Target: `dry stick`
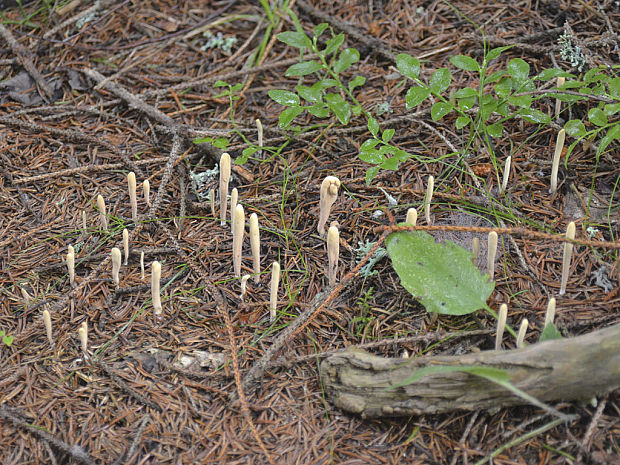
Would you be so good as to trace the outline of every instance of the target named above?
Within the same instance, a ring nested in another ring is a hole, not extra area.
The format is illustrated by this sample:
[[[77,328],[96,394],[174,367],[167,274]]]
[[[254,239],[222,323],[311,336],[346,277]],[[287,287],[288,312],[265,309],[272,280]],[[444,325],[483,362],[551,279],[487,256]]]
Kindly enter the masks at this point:
[[[384,232],[370,250],[352,270],[347,273],[337,285],[329,289],[329,295],[323,299],[317,299],[282,331],[272,344],[246,374],[243,380],[243,388],[247,390],[253,388],[254,384],[261,378],[272,359],[279,350],[290,341],[319,315],[341,292],[344,288],[353,278],[370,258],[384,241],[389,233]],[[234,399],[234,395],[230,396]]]
[[[44,39],[50,38],[59,31],[85,17],[94,13],[101,8],[105,8],[110,5],[115,3],[117,0],[105,0],[101,1],[97,0],[91,7],[85,10],[80,12],[64,21],[45,33],[43,36]]]
[[[157,404],[149,400],[143,395],[132,388],[118,375],[106,364],[101,360],[97,360],[96,364],[101,367],[104,372],[128,395],[139,402],[159,412],[162,412],[162,408]]]
[[[49,126],[24,121],[3,115],[0,115],[0,123],[9,126],[28,130],[35,133],[48,133],[54,135],[72,142],[87,143],[94,144],[105,148],[117,155],[125,162],[125,166],[138,174],[142,177],[145,177],[144,171],[122,151],[112,144],[96,137],[85,134],[75,130],[54,128]]]
[[[145,429],[148,423],[151,419],[149,414],[146,414],[142,419],[138,428],[135,436],[128,450],[124,454],[120,454],[117,458],[113,463],[113,465],[117,465],[121,463],[127,463],[136,451],[141,439]]]
[[[95,463],[84,449],[78,445],[70,445],[47,432],[30,424],[15,414],[20,413],[18,409],[2,405],[0,408],[0,418],[12,424],[16,427],[21,428],[50,444],[56,449],[63,452],[80,463],[88,465],[95,465]]]
[[[0,34],[11,48],[13,52],[17,57],[19,61],[36,83],[45,101],[52,98],[53,92],[43,77],[28,56],[32,54],[27,50],[16,40],[8,29],[4,25],[0,23]]]
[[[109,164],[93,165],[87,165],[76,168],[70,168],[34,176],[25,177],[14,180],[14,184],[23,184],[32,182],[36,182],[47,179],[59,177],[70,176],[74,174],[91,172],[96,171],[101,171],[116,170],[125,167],[127,164],[119,163],[107,163]],[[155,158],[152,158],[136,161],[136,165],[160,164],[163,162],[168,160],[168,157],[159,157]]]
[[[234,377],[241,406],[242,413],[246,419],[251,430],[259,446],[265,455],[270,464],[274,464],[273,460],[260,437],[252,419],[247,400],[243,389],[237,354],[237,348],[231,319],[226,304],[222,295],[216,287],[212,286],[208,290],[214,298],[219,312],[223,317],[225,322],[230,346]]]

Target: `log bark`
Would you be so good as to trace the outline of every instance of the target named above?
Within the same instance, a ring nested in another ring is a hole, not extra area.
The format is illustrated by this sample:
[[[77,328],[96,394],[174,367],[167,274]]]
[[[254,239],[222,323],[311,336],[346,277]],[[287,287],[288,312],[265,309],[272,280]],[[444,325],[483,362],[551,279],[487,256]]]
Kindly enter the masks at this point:
[[[387,388],[403,381],[420,368],[432,365],[467,366],[483,366],[507,370],[513,385],[541,401],[568,401],[582,399],[586,400],[620,386],[620,323],[610,327],[574,338],[545,341],[521,349],[502,351],[485,351],[456,356],[434,356],[403,359],[377,357],[362,350],[354,349],[331,356],[323,361],[320,368],[321,379],[328,397],[340,409],[366,417],[378,417],[442,413],[457,410],[475,410],[520,405],[528,403],[499,385],[480,377],[461,372],[456,372],[427,375],[412,384],[388,390]]]

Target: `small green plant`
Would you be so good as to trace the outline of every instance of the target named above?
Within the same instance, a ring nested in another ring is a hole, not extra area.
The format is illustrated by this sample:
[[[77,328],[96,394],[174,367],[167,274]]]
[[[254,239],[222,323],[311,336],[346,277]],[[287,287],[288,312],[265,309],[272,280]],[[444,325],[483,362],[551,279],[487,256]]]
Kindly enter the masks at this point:
[[[374,300],[374,288],[371,287],[366,290],[363,293],[356,301],[357,304],[360,311],[358,315],[354,316],[351,322],[352,331],[355,336],[359,338],[363,337],[366,332],[368,327],[374,322],[376,318],[370,315],[371,307],[370,301]]]
[[[13,343],[14,337],[13,335],[7,335],[5,331],[4,330],[0,330],[0,339],[4,345],[8,346],[6,347],[11,347],[12,343]]]

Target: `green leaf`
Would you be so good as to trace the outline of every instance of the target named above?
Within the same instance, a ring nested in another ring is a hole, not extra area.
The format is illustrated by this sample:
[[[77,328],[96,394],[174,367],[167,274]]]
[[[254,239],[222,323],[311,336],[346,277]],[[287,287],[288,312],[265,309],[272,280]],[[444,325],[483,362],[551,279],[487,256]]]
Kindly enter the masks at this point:
[[[604,112],[599,108],[591,108],[588,113],[588,120],[597,126],[601,127],[607,125],[608,119]]]
[[[620,139],[620,124],[617,124],[611,127],[610,127],[605,136],[601,138],[597,151],[596,156],[598,162],[599,155],[604,152],[611,142],[615,140]]]
[[[345,71],[353,64],[359,61],[360,57],[359,53],[356,49],[352,48],[348,48],[341,52],[333,68],[335,73],[340,73]]]
[[[504,51],[514,47],[514,45],[509,45],[507,46],[503,46],[491,49],[488,53],[486,57],[487,61],[490,61],[498,58]]]
[[[311,74],[323,68],[319,62],[313,61],[308,61],[295,64],[289,67],[285,72],[285,76],[290,77],[299,76],[303,76]]]
[[[320,23],[313,29],[314,36],[318,38],[329,26],[328,27],[328,23]]]
[[[376,119],[372,117],[369,117],[368,122],[368,128],[370,133],[375,137],[377,137],[379,129],[379,125]]]
[[[380,165],[382,169],[394,171],[398,169],[399,161],[396,157],[390,157],[383,161],[384,162]]]
[[[468,116],[459,116],[456,121],[455,125],[457,129],[461,129],[471,123],[472,119]]]
[[[280,33],[276,36],[280,41],[290,46],[301,49],[306,48],[310,48],[312,44],[309,38],[302,32],[289,31]]]
[[[617,99],[620,98],[620,77],[616,77],[618,78],[612,78],[609,82],[608,84],[610,93],[611,96]]]
[[[579,138],[583,137],[586,133],[586,129],[584,124],[581,120],[576,119],[570,120],[565,123],[564,129],[568,135],[575,138]]]
[[[560,69],[551,68],[553,69],[546,69],[541,72],[536,76],[532,79],[537,80],[548,81],[554,78],[561,77],[569,78],[573,78],[575,76]]]
[[[371,149],[373,149],[378,145],[380,141],[379,140],[370,138],[370,139],[365,140],[362,144],[360,148],[360,151],[367,151]]]
[[[391,140],[395,133],[395,130],[393,129],[386,129],[382,134],[382,138],[383,142],[387,143]]]
[[[522,95],[520,96],[509,96],[508,98],[508,102],[512,105],[517,106],[523,108],[529,108],[531,105],[532,99],[532,95]]]
[[[508,77],[504,77],[496,83],[494,87],[495,91],[500,98],[506,98],[511,92],[513,87],[513,83],[512,78]]]
[[[440,68],[434,72],[429,81],[429,86],[431,90],[434,94],[438,95],[444,92],[449,86],[451,82],[452,77],[450,71],[446,68]]]
[[[284,109],[279,117],[279,126],[282,128],[287,128],[296,116],[303,112],[304,108],[300,106],[294,106]]]
[[[495,82],[499,80],[503,77],[505,77],[506,72],[502,70],[501,70],[494,72],[488,76],[485,80],[486,83],[491,83]]]
[[[472,253],[449,241],[444,244],[436,243],[433,237],[423,231],[403,231],[390,234],[386,240],[387,248],[393,266],[400,278],[402,285],[424,305],[429,312],[456,315],[464,315],[486,307],[486,302],[494,288],[494,283],[489,281],[487,276],[482,276],[478,270],[472,263]]]
[[[14,336],[12,335],[6,335],[2,337],[2,342],[8,347],[10,347],[12,345],[14,338]]]
[[[605,104],[603,108],[603,112],[604,112],[606,116],[612,116],[620,111],[620,103],[614,103],[612,104]]]
[[[230,143],[230,142],[227,138],[223,137],[219,137],[214,139],[211,143],[214,147],[224,150],[227,149],[227,148]]]
[[[478,96],[478,92],[474,89],[469,87],[465,87],[458,90],[454,95],[454,97],[458,99],[465,98],[476,97]]]
[[[539,342],[541,342],[546,340],[561,339],[563,338],[561,334],[558,330],[553,323],[548,323],[544,328],[539,340]]]
[[[313,86],[312,87],[320,90],[324,90],[331,87],[338,87],[341,85],[340,84],[337,80],[333,79],[323,79],[313,84]]]
[[[487,132],[491,137],[498,138],[502,136],[503,128],[503,124],[498,122],[487,126]]]
[[[455,55],[450,58],[450,62],[456,67],[464,70],[477,72],[480,68],[477,61],[468,56],[462,55]]]
[[[484,94],[480,106],[480,114],[483,121],[487,121],[494,112],[496,111],[499,101],[489,94]]]
[[[351,114],[351,108],[349,104],[345,101],[342,98],[339,94],[333,94],[329,93],[331,94],[326,94],[324,98],[327,104],[330,109],[336,116],[340,122],[340,123],[344,125],[348,124]]]
[[[343,43],[345,39],[345,35],[342,33],[340,33],[327,41],[326,46],[326,47],[323,51],[324,55],[328,55],[337,51]]]
[[[221,80],[217,80],[214,84],[213,87],[219,88],[220,87],[226,87],[230,85],[226,82]]]
[[[546,114],[538,110],[530,108],[523,108],[518,111],[518,114],[522,116],[526,121],[534,123],[538,123],[547,124],[551,121],[550,117]]]
[[[406,108],[409,109],[413,108],[421,104],[430,94],[430,89],[424,87],[420,87],[416,86],[409,89],[406,94]]]
[[[368,169],[365,177],[366,185],[369,186],[372,180],[378,173],[380,169],[380,166],[375,166]]]
[[[301,85],[297,85],[296,90],[298,95],[305,100],[310,103],[316,103],[321,101],[322,96],[322,92],[317,88]]]
[[[348,87],[349,91],[351,92],[357,87],[359,87],[365,84],[366,80],[366,78],[360,75],[356,76],[349,82]]]
[[[377,165],[382,163],[385,159],[385,157],[379,150],[371,149],[361,150],[358,156],[364,162]]]
[[[298,95],[290,91],[277,89],[273,89],[268,91],[269,97],[276,102],[282,105],[289,106],[296,106],[300,105],[300,100]]]
[[[523,81],[529,78],[529,74],[530,68],[529,64],[520,58],[514,58],[509,61],[507,69],[509,74],[518,81]]]
[[[330,111],[327,105],[321,102],[304,108],[311,114],[316,117],[321,118],[325,118],[329,116],[330,115]]]
[[[261,149],[259,146],[253,145],[246,148],[242,151],[242,155],[235,158],[234,163],[235,161],[235,164],[241,165],[245,164],[248,160],[250,156],[257,152]]]
[[[417,79],[419,75],[420,71],[420,64],[418,59],[406,54],[402,53],[397,56],[396,61],[397,67],[400,73],[407,77],[413,79]]]
[[[431,106],[431,114],[432,120],[436,122],[442,118],[453,110],[453,106],[449,103],[443,102],[437,102]]]

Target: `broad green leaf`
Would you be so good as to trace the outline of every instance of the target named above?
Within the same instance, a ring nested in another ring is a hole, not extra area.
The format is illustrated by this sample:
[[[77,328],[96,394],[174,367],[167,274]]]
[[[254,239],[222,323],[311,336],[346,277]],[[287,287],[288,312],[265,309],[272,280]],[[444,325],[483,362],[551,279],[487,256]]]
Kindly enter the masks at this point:
[[[584,124],[581,120],[576,119],[570,120],[565,123],[564,129],[568,135],[575,138],[579,138],[583,137],[586,133],[586,129]]]
[[[10,347],[11,346],[14,339],[14,336],[12,335],[6,335],[2,337],[2,339],[3,343],[8,347]]]
[[[480,106],[480,114],[483,121],[487,121],[496,110],[498,105],[499,101],[489,94],[485,94],[487,95],[483,95],[482,100]]]
[[[351,108],[349,104],[345,101],[342,98],[339,94],[333,94],[329,93],[331,94],[326,94],[324,98],[327,104],[330,109],[336,116],[340,122],[340,123],[344,125],[348,124],[351,114]]]
[[[310,40],[303,32],[288,31],[280,33],[276,36],[279,40],[290,46],[302,49],[305,48],[310,48],[312,44]]]
[[[517,106],[523,108],[529,108],[531,105],[532,99],[532,95],[522,95],[520,96],[510,96],[509,95],[508,100],[511,105]]]
[[[302,98],[308,102],[313,104],[321,101],[322,95],[320,89],[312,87],[301,85],[297,85],[296,89],[298,96]]]
[[[224,137],[219,137],[214,139],[211,143],[214,147],[224,150],[227,149],[227,148],[230,143],[229,139],[228,139]]]
[[[323,79],[313,84],[313,88],[315,87],[321,90],[324,90],[331,87],[339,87],[340,83],[337,80],[333,79]]]
[[[454,95],[454,97],[458,99],[465,98],[476,97],[478,96],[478,92],[474,89],[469,87],[465,87],[458,90]]]
[[[430,94],[430,89],[424,87],[420,87],[416,86],[409,89],[406,94],[406,108],[409,109],[413,108],[421,104]]]
[[[300,105],[300,100],[298,95],[292,92],[278,89],[268,90],[269,97],[276,102],[282,105],[289,106],[296,106]]]
[[[534,123],[538,123],[547,124],[551,121],[550,117],[546,114],[538,110],[530,108],[522,108],[518,112],[526,121]]]
[[[603,110],[606,116],[612,116],[618,112],[620,111],[620,103],[615,103],[613,104],[608,104],[604,105]]]
[[[468,116],[459,116],[456,121],[455,125],[457,129],[461,129],[466,126],[472,121],[470,117]]]
[[[512,77],[518,81],[522,81],[528,79],[530,67],[529,64],[520,58],[514,58],[509,61],[507,69],[509,73]]]
[[[380,165],[382,169],[389,170],[393,171],[398,169],[399,160],[395,157],[390,157],[383,161]]]
[[[604,126],[608,123],[608,119],[604,112],[599,108],[591,108],[588,113],[588,120],[595,125],[600,127]]]
[[[366,171],[365,179],[366,184],[368,187],[374,178],[378,173],[380,169],[380,166],[375,166],[370,168]]]
[[[412,79],[417,79],[419,75],[420,71],[420,64],[418,59],[406,54],[402,53],[397,56],[396,61],[397,67],[400,73],[404,74],[403,75]]]
[[[503,125],[502,124],[498,122],[487,126],[487,132],[491,137],[498,138],[502,136],[503,129]]]
[[[365,84],[366,80],[366,78],[360,75],[356,76],[349,82],[348,86],[349,92],[353,91],[356,87],[359,87]]]
[[[300,106],[295,106],[284,109],[279,117],[279,126],[282,128],[287,128],[290,124],[294,118],[303,112],[304,108]]]
[[[469,98],[464,98],[458,99],[457,103],[459,108],[464,112],[469,110],[473,108],[476,102],[477,98],[475,97],[467,97]]]
[[[477,72],[480,68],[477,61],[468,56],[462,55],[455,55],[450,58],[450,62],[456,67],[464,70]]]
[[[363,142],[360,148],[360,151],[366,151],[372,149],[378,145],[380,141],[379,140],[370,138]]]
[[[359,61],[360,55],[356,49],[352,48],[348,48],[341,52],[333,68],[334,72],[339,73],[346,71],[351,65]]]
[[[553,68],[554,69],[546,69],[541,72],[536,76],[532,79],[538,80],[547,81],[557,77],[573,78],[573,75],[562,70]]]
[[[495,84],[494,89],[498,96],[502,98],[506,98],[511,92],[513,87],[513,83],[512,78],[508,77],[504,77]]]
[[[381,164],[385,160],[385,156],[378,150],[373,149],[361,150],[358,156],[361,160],[367,163],[374,164]]]
[[[491,83],[495,82],[499,80],[506,75],[506,71],[502,70],[501,70],[494,72],[485,78],[485,82],[487,83]]]
[[[382,138],[383,142],[387,143],[391,140],[395,133],[395,130],[393,129],[386,129],[382,134]]]
[[[620,77],[616,77],[618,78],[612,78],[609,82],[608,84],[610,93],[611,96],[617,99],[620,98]]]
[[[299,76],[303,76],[311,74],[323,68],[319,62],[313,61],[308,61],[295,64],[289,67],[285,72],[285,76],[290,77]]]
[[[431,106],[431,114],[432,120],[436,122],[442,118],[453,110],[453,106],[449,103],[443,102],[437,102]]]
[[[514,47],[514,45],[511,45],[507,46],[503,46],[491,49],[487,55],[486,59],[489,61],[496,59],[506,50],[510,49],[510,48]]]
[[[597,161],[601,153],[603,153],[612,142],[616,140],[620,139],[620,124],[617,124],[611,127],[610,127],[605,136],[601,138],[597,151],[596,155]]]
[[[489,281],[487,276],[482,276],[477,268],[472,263],[472,253],[449,241],[444,244],[436,243],[433,237],[424,231],[404,231],[390,234],[386,240],[387,248],[393,266],[400,278],[403,286],[422,303],[429,312],[456,315],[468,314],[485,307],[487,300],[494,288],[494,283]]]
[[[213,87],[219,88],[220,87],[227,87],[229,84],[226,82],[221,80],[217,80],[214,84]]]
[[[315,37],[317,37],[317,38],[329,27],[328,23],[321,23],[316,26],[315,27],[313,31]]]
[[[345,39],[345,36],[342,32],[334,37],[328,40],[326,44],[326,48],[322,51],[326,55],[328,55],[337,51],[343,43]]]
[[[446,68],[440,68],[433,73],[429,81],[429,87],[434,94],[440,94],[444,92],[449,86],[451,82],[452,78],[450,71]]]
[[[561,339],[563,338],[561,334],[558,330],[553,323],[548,323],[544,328],[542,332],[540,337],[539,342],[545,341],[546,340]]]
[[[372,117],[369,117],[368,122],[368,128],[370,133],[375,137],[377,137],[379,129],[379,125],[376,119]]]
[[[315,105],[305,107],[306,110],[311,114],[316,117],[321,118],[325,118],[329,116],[330,115],[330,111],[328,107],[325,103],[320,102],[320,103],[313,104]]]

